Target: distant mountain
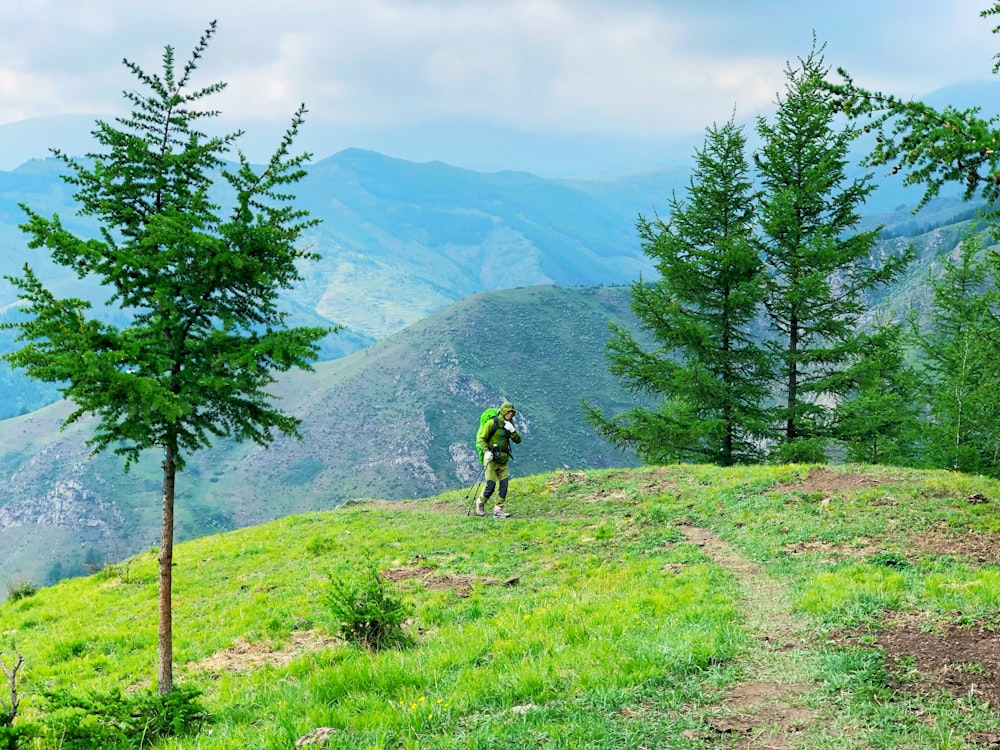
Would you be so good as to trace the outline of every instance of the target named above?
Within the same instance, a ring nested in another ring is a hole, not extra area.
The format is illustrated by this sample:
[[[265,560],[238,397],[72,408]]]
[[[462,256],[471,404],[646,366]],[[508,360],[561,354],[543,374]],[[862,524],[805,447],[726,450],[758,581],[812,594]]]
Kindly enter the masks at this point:
[[[94,115],[78,114],[66,114],[37,117],[0,125],[0,170],[13,169],[33,159],[43,159],[51,156],[51,149],[56,148],[70,154],[83,154],[92,149],[94,143],[91,135],[98,117]]]
[[[636,466],[635,456],[611,448],[582,418],[580,398],[616,414],[636,401],[608,371],[605,353],[609,320],[636,330],[627,287],[580,287],[536,286],[472,295],[361,351],[317,366],[316,372],[290,374],[275,387],[282,408],[303,419],[302,441],[282,437],[269,448],[223,441],[214,449],[195,454],[177,484],[177,530],[182,539],[313,509],[330,508],[354,497],[395,498],[421,497],[472,484],[479,471],[472,444],[481,410],[509,398],[517,405],[523,444],[515,448],[514,475],[521,476],[562,468]],[[157,543],[160,519],[160,457],[151,454],[126,476],[119,459],[105,453],[90,459],[84,442],[91,428],[85,423],[58,431],[69,406],[61,402],[28,415],[0,422],[0,571],[0,581],[26,577],[43,584],[54,569],[78,572],[85,558],[114,559]]]
[[[634,234],[635,206],[651,206],[681,179],[677,173],[591,183],[547,180],[523,172],[478,173],[439,163],[416,164],[353,148],[312,165],[298,191],[300,204],[323,222],[307,237],[323,260],[303,265],[304,282],[283,296],[293,324],[348,326],[340,335],[325,339],[322,356],[326,360],[352,353],[468,295],[489,290],[537,284],[578,285],[624,284],[651,270]],[[11,172],[0,172],[0,272],[13,273],[29,262],[57,297],[75,296],[92,302],[96,314],[113,319],[117,311],[104,307],[106,292],[92,279],[78,279],[74,273],[52,263],[46,252],[28,249],[18,225],[25,220],[20,203],[46,215],[57,214],[72,231],[94,237],[99,229],[91,220],[76,216],[70,188],[61,180],[62,162],[52,158],[29,161]],[[28,412],[54,400],[54,387],[27,381],[0,362],[0,419]],[[16,294],[10,283],[0,278],[0,322],[13,320]],[[12,332],[0,332],[0,352],[14,347]]]
[[[324,260],[303,267],[308,279],[289,296],[298,303],[365,336],[379,338],[474,292],[531,284],[588,285],[626,283],[651,266],[641,252],[633,229],[635,208],[627,205],[634,199],[647,206],[654,201],[654,194],[641,198],[635,186],[630,184],[624,201],[614,188],[587,191],[574,182],[547,180],[521,172],[478,173],[439,163],[416,164],[352,148],[311,166],[297,190],[300,205],[323,222],[308,238]],[[97,226],[75,217],[69,189],[60,181],[61,163],[52,159],[28,162],[12,172],[0,172],[0,253],[16,267],[29,260],[55,282],[55,290],[80,285],[73,275],[51,266],[44,253],[27,250],[17,224],[24,221],[18,202],[45,214],[58,213],[71,228],[84,234],[96,234]],[[671,186],[646,178],[640,190],[661,194]],[[0,306],[14,302],[13,290],[6,284],[0,285]],[[100,299],[98,290],[82,295],[89,299]]]
[[[313,165],[299,192],[301,205],[324,221],[310,238],[324,259],[308,268],[309,280],[293,293],[300,302],[327,317],[378,339],[448,304],[476,292],[533,284],[582,285],[627,283],[651,267],[637,243],[630,220],[619,209],[571,184],[517,172],[477,173],[440,163],[415,164],[352,148]]]

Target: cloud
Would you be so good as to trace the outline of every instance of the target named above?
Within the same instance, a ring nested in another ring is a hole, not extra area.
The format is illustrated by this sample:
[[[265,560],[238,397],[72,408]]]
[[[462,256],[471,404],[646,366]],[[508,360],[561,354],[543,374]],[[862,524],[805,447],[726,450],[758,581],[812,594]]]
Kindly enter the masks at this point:
[[[104,0],[0,0],[0,123],[43,115],[74,112],[114,114],[122,108],[121,90],[135,85],[120,59],[132,59],[149,72],[158,72],[164,44],[174,45],[179,63],[184,61],[211,19],[218,19],[218,32],[200,66],[198,84],[227,80],[228,90],[215,102],[231,119],[285,120],[304,101],[317,122],[386,128],[461,120],[542,133],[613,133],[647,136],[693,132],[736,113],[741,118],[768,111],[783,85],[785,62],[808,53],[814,31],[831,65],[844,65],[861,83],[917,97],[949,82],[986,78],[994,50],[989,21],[979,18],[980,0],[928,4],[915,13],[911,2],[844,0],[837,4],[776,0],[701,0],[367,0],[183,0],[155,5]]]

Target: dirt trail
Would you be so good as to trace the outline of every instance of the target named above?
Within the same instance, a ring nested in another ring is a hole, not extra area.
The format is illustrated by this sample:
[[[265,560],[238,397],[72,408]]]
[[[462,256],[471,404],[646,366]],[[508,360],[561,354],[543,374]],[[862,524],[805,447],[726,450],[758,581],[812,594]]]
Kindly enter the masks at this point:
[[[790,594],[782,582],[766,574],[761,566],[748,559],[708,529],[683,525],[680,529],[688,542],[701,547],[708,557],[735,573],[741,592],[741,609],[745,618],[744,624],[758,644],[745,657],[746,680],[735,687],[708,719],[713,735],[699,738],[721,746],[743,749],[756,748],[785,749],[796,745],[796,734],[816,721],[816,717],[805,701],[805,694],[815,686],[803,680],[804,662],[808,660],[808,647],[804,639],[806,623],[791,611]]]

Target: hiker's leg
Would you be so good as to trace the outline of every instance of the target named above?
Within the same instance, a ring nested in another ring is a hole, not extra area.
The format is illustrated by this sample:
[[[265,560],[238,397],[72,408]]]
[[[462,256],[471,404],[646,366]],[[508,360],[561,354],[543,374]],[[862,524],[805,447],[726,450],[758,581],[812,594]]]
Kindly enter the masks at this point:
[[[476,516],[485,516],[484,504],[492,495],[496,486],[495,472],[491,478],[491,471],[490,466],[487,466],[485,475],[487,478],[480,495],[476,500],[475,507]]]
[[[496,469],[496,473],[498,481],[499,489],[498,496],[494,506],[494,515],[502,514],[506,517],[506,512],[503,506],[506,499],[510,474],[507,465],[503,464]]]
[[[498,481],[497,468],[496,463],[491,461],[487,465],[484,472],[485,482],[481,496],[483,500],[488,500],[494,492]]]

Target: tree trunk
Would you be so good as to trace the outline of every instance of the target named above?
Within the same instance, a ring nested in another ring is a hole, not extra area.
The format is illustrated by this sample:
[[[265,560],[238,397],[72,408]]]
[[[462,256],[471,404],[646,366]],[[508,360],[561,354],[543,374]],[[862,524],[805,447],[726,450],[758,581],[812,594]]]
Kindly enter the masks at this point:
[[[174,521],[174,500],[176,471],[174,450],[173,446],[167,445],[164,450],[161,543],[159,560],[160,570],[158,651],[159,655],[158,689],[161,696],[173,691],[172,660],[172,569]]]

